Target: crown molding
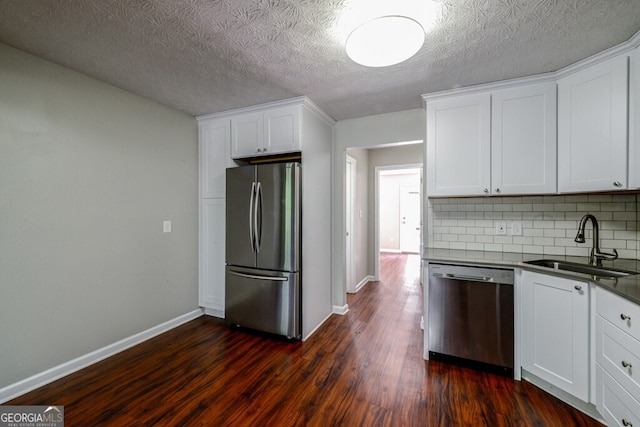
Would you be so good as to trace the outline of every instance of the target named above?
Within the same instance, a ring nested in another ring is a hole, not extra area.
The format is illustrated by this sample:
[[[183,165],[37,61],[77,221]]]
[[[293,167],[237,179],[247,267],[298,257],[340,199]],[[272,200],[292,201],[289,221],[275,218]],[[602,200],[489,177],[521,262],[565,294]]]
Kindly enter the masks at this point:
[[[555,82],[559,79],[615,57],[629,52],[636,48],[640,47],[640,31],[637,31],[629,40],[572,64],[556,71],[537,75],[494,82],[425,94],[421,95],[423,103],[423,107],[426,107],[426,102],[454,95],[464,95],[506,89],[517,86],[550,82]]]
[[[423,106],[426,101],[430,101],[451,96],[452,95],[464,95],[481,93],[491,91],[503,90],[515,87],[521,87],[524,85],[529,85],[555,82],[556,78],[555,72],[511,79],[465,87],[431,93],[421,95],[423,102]]]
[[[214,113],[198,116],[196,118],[198,122],[216,119],[224,119],[241,114],[264,111],[275,108],[300,105],[304,105],[320,118],[328,124],[332,126],[337,122],[322,110],[319,106],[306,96],[299,96],[297,97],[251,106],[238,108],[217,113]]]

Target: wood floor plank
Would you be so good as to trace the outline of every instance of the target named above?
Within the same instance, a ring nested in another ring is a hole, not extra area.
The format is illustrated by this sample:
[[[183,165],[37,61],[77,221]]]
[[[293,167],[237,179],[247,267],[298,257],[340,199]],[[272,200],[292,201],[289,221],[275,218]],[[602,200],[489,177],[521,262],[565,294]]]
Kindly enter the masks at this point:
[[[20,397],[6,404],[64,404],[67,426],[414,426],[601,426],[597,422],[528,383],[422,359],[423,341],[420,327],[422,288],[418,280],[419,257],[400,254],[386,254],[381,258],[381,281],[368,283],[358,294],[348,296],[349,312],[343,316],[334,315],[305,343],[288,343],[229,328],[222,321],[209,317],[201,317],[112,357]]]

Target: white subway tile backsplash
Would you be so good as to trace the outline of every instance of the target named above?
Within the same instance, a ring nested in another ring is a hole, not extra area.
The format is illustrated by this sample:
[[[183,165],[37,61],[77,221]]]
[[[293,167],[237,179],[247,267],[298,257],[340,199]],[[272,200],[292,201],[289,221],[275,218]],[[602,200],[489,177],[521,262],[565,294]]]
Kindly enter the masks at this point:
[[[562,237],[562,238],[566,237],[566,234],[564,229],[543,229],[543,233],[544,237]]]
[[[534,237],[534,245],[543,246],[553,246],[555,242],[554,238],[553,238]]]
[[[514,244],[525,245],[529,246],[533,245],[533,239],[532,237],[518,236],[514,236],[513,238],[513,242]]]
[[[543,252],[546,256],[546,254],[551,255],[566,255],[566,248],[564,247],[548,246],[543,247]]]
[[[614,212],[613,215],[613,220],[616,221],[631,221],[636,219],[636,212],[630,212],[626,211],[624,212]]]
[[[598,220],[600,227],[600,246],[603,251],[617,250],[620,257],[636,259],[640,250],[638,214],[640,207],[640,198],[634,194],[619,195],[578,195],[556,196],[494,197],[427,199],[427,243],[434,248],[519,252],[552,255],[588,256],[591,245],[592,227],[590,221],[586,227],[586,244],[576,244],[574,240],[579,221],[586,213],[593,214]],[[522,236],[511,236],[511,226],[512,222],[519,222],[522,228]],[[507,235],[496,235],[496,221],[504,221],[507,229]]]
[[[523,253],[539,254],[543,254],[543,247],[537,246],[529,246],[525,245],[524,247],[523,245]]]
[[[494,237],[490,235],[479,235],[477,236],[476,237],[476,242],[481,243],[494,243]]]
[[[589,202],[612,202],[613,198],[613,195],[589,195],[588,198]],[[616,196],[619,197],[621,196]]]

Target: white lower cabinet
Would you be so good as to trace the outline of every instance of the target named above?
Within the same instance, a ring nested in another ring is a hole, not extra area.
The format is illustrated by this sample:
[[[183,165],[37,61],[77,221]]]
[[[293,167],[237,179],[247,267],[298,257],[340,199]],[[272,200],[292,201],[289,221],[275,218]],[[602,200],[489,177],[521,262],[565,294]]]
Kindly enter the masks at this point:
[[[199,288],[199,306],[209,310],[208,314],[224,318],[225,274],[225,199],[219,198],[215,199],[201,199],[200,213]]]
[[[632,427],[640,425],[640,403],[633,398],[623,387],[600,366],[598,364],[596,381],[599,385],[596,400],[596,406],[608,426]]]
[[[596,359],[597,363],[596,372],[596,407],[609,426],[640,426],[640,374],[640,328],[640,306],[599,287],[596,291]]]
[[[589,401],[590,348],[589,341],[589,287],[588,283],[523,270],[522,275],[521,319],[522,323],[522,368],[554,386],[585,402]]]

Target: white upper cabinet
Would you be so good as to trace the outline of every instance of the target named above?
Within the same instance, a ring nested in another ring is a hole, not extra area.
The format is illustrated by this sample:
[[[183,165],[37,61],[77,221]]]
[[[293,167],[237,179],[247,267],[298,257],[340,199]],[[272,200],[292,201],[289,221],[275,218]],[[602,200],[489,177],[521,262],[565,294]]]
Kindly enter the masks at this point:
[[[453,196],[490,194],[490,146],[491,142],[490,123],[490,94],[475,95],[453,96],[449,98],[427,102],[427,188],[429,196]]]
[[[636,48],[631,54],[630,75],[630,83],[629,116],[630,120],[629,127],[629,187],[635,189],[640,188],[640,48]]]
[[[492,93],[491,180],[491,194],[550,194],[556,192],[556,84],[551,83],[521,86]]]
[[[622,190],[627,188],[627,136],[628,58],[625,54],[579,71],[558,80],[558,189],[560,193],[573,192]]]
[[[301,131],[300,126],[300,106],[290,106],[269,110],[264,112],[264,127],[265,143],[264,148],[267,154],[283,153],[301,151],[300,136]]]
[[[252,113],[242,114],[232,118],[231,121],[232,134],[231,153],[232,158],[250,157],[262,154],[262,149],[264,146],[263,117],[263,113]]]
[[[300,138],[300,105],[269,109],[263,111],[240,114],[231,118],[231,157],[235,159],[278,154],[301,151]]]
[[[199,162],[200,184],[200,197],[205,199],[214,198],[225,198],[225,171],[230,162],[229,150],[230,144],[230,124],[229,120],[203,120],[199,122]]]
[[[525,84],[507,89],[477,94],[455,96],[427,101],[427,187],[429,196],[461,196],[527,194],[544,194],[556,192],[556,86],[554,82],[538,84]]]

